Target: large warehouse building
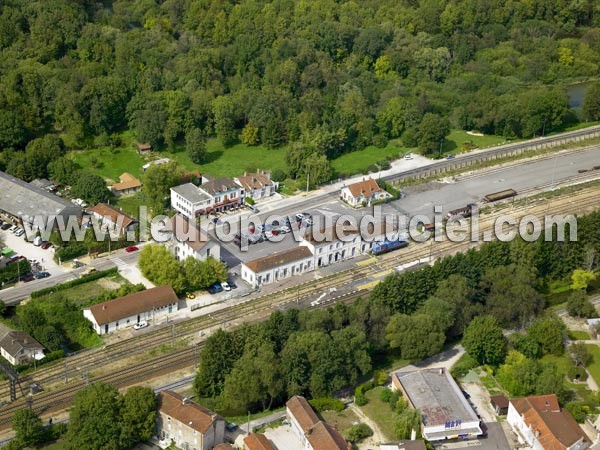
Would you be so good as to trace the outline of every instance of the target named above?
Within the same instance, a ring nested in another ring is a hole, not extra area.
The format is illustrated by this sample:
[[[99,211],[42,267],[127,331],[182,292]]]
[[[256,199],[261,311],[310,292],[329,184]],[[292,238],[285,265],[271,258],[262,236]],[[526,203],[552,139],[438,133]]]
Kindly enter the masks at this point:
[[[423,438],[432,441],[475,437],[482,434],[480,420],[465,398],[456,382],[445,368],[437,368],[412,371],[403,371],[395,372],[392,377],[394,389],[401,391],[411,407],[419,410],[422,415],[422,432]]]

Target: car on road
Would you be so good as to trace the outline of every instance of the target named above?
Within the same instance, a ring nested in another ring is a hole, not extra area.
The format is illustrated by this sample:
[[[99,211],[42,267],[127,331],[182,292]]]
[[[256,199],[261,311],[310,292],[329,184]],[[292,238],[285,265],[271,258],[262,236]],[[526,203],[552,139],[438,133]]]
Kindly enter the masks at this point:
[[[9,230],[11,228],[11,224],[10,223],[6,223],[4,224],[0,227],[0,229],[2,229],[4,231]]]
[[[221,288],[226,292],[231,291],[231,286],[227,283],[229,282],[224,282],[220,283]]]
[[[215,283],[208,288],[208,292],[211,294],[215,294],[223,291],[223,288],[222,288],[220,283]]]
[[[35,275],[35,279],[41,279],[45,278],[50,277],[50,273],[48,272],[39,272]]]
[[[133,328],[136,330],[142,329],[148,327],[148,322],[144,320],[143,320],[139,322],[135,324],[134,324]]]
[[[413,158],[412,154],[410,153],[408,153],[404,155],[404,159],[407,160],[412,160]]]
[[[41,248],[45,250],[51,247],[52,245],[51,243],[47,241],[43,241],[39,248]]]
[[[451,154],[447,154],[445,157],[445,159],[449,160],[450,159],[454,159],[455,157],[455,155]]]
[[[132,252],[137,251],[140,249],[136,246],[129,246],[125,248],[125,251],[129,253]]]

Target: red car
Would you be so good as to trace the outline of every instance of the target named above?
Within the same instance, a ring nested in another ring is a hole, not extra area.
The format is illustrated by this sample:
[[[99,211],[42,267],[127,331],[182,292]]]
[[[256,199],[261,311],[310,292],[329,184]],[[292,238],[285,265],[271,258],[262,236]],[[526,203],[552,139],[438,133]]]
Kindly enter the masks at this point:
[[[125,251],[129,253],[132,252],[139,250],[140,249],[136,246],[130,246],[125,248]]]
[[[49,242],[45,241],[40,245],[41,248],[45,250],[51,247],[53,245]]]

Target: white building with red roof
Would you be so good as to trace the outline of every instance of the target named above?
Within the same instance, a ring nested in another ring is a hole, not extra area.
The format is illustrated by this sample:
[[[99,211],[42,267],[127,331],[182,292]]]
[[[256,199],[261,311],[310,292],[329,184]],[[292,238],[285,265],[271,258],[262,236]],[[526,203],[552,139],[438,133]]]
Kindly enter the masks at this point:
[[[379,186],[376,180],[370,178],[368,179],[363,179],[362,181],[345,186],[341,191],[340,198],[353,207],[367,206],[371,205],[374,201],[384,200],[393,196],[389,193]]]

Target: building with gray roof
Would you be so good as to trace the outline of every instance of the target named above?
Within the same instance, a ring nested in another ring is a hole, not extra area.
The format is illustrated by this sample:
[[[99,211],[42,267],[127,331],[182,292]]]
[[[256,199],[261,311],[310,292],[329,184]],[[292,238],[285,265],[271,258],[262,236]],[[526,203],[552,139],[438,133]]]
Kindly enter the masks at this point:
[[[66,223],[69,216],[81,217],[82,213],[81,208],[43,189],[0,171],[0,211],[11,218],[14,221],[32,223],[35,216],[42,216],[46,217],[57,216],[63,216]]]
[[[475,437],[482,434],[479,418],[448,371],[444,368],[436,368],[411,371],[403,371],[395,372],[392,376],[394,389],[401,391],[411,407],[420,410],[422,417],[422,427],[421,431],[424,438],[430,441]]]

